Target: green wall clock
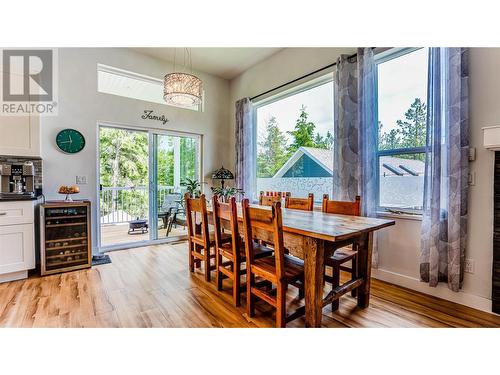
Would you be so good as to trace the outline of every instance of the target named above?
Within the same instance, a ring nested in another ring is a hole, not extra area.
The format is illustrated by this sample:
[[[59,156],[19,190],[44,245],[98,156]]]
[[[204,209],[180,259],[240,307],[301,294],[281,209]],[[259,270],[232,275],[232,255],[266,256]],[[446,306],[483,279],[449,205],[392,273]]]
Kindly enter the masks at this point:
[[[73,154],[80,152],[85,146],[85,139],[83,135],[79,131],[72,129],[64,129],[57,134],[56,139],[56,143],[60,150],[66,153]]]

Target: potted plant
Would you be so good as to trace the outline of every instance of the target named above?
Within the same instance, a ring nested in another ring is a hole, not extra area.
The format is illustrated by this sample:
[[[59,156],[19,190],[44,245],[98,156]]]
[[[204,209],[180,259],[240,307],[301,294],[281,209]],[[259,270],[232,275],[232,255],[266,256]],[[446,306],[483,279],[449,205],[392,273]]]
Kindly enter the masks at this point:
[[[211,189],[212,193],[222,200],[223,202],[227,202],[230,198],[234,196],[243,195],[244,191],[241,189],[233,187],[224,187],[220,186],[222,187],[211,187]]]
[[[199,198],[201,195],[201,184],[197,179],[193,179],[187,178],[179,184],[184,187],[185,187],[188,193],[194,198]]]

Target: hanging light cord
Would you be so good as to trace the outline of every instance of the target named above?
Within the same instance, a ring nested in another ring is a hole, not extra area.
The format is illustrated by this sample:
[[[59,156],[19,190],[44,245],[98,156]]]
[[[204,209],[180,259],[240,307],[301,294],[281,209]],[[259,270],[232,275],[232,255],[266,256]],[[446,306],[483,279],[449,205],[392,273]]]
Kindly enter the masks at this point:
[[[189,63],[189,71],[192,75],[193,74],[192,61],[192,53],[189,48],[184,48],[183,55],[183,65],[186,70],[187,70]],[[173,68],[173,72],[176,72],[176,52],[177,48],[174,48]],[[186,63],[186,59],[188,63],[187,65]]]
[[[175,72],[175,68],[176,64],[175,65],[176,59],[176,49],[174,46],[174,52],[173,67],[173,72]]]

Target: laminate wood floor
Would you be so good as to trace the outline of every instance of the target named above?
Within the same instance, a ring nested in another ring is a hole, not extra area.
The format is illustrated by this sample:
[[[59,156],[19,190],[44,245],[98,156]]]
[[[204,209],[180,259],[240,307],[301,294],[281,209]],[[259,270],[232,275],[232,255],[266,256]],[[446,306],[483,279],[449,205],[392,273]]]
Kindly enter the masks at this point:
[[[201,271],[190,274],[187,268],[187,244],[181,243],[174,245],[159,245],[109,253],[114,263],[95,267],[91,269],[44,277],[34,277],[24,280],[0,284],[0,327],[274,327],[274,311],[266,303],[258,302],[256,318],[248,319],[244,307],[238,308],[233,307],[229,284],[225,284],[224,292],[217,292],[214,280],[209,285],[205,282]],[[328,306],[323,311],[323,327],[500,327],[500,317],[373,279],[371,306],[364,310],[357,309],[355,300],[349,296],[342,297],[339,311],[333,313]],[[298,304],[296,288],[290,287],[287,303],[294,306]],[[304,318],[289,323],[288,327],[304,327]]]

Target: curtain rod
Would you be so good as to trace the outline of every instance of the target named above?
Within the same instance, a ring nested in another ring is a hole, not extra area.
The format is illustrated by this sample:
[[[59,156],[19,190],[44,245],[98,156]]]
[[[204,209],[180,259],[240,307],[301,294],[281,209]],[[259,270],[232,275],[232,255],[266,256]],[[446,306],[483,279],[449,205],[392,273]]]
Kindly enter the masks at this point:
[[[328,69],[337,65],[337,63],[335,62],[328,65],[318,69],[314,71],[297,78],[285,83],[278,86],[274,88],[254,96],[250,98],[251,101],[255,100],[255,99],[265,95],[279,89],[296,82],[313,75],[322,71]],[[357,52],[347,57],[347,59],[351,59],[357,56]]]

